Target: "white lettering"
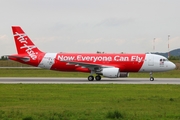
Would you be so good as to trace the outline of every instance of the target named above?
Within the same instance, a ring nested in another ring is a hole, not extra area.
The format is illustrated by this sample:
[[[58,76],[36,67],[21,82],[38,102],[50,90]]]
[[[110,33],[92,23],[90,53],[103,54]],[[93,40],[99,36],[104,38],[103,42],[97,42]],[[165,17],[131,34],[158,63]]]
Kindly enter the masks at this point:
[[[98,57],[90,57],[94,59],[93,62],[96,62],[97,58]]]
[[[131,61],[135,61],[136,57],[137,56],[132,56],[131,59]]]
[[[143,57],[135,56],[131,56],[131,61],[135,61],[140,62],[143,60]]]
[[[139,57],[138,62],[141,62],[143,58],[141,57]]]
[[[114,61],[119,61],[119,56],[115,56],[114,59]]]
[[[36,49],[36,46],[30,45],[29,46],[25,44],[23,45],[25,46],[21,46],[20,49],[26,48],[26,50],[25,50],[32,59],[34,60],[38,57],[37,56],[33,50],[35,47]]]
[[[82,56],[81,55],[77,55],[77,61],[81,61]]]
[[[13,36],[18,36],[17,40],[18,39],[21,43],[26,43],[27,45],[27,41],[25,40],[28,40],[23,37],[28,36],[24,34],[20,34],[16,32],[17,33]]]
[[[23,45],[25,46],[21,46],[20,49],[27,49],[25,50],[30,57],[34,60],[38,59],[37,58],[37,54],[36,56],[37,53],[34,52],[33,49],[37,47],[33,45],[26,45],[28,44],[27,39],[28,38],[24,38],[28,35],[24,34],[20,34],[16,32],[17,33],[13,35],[16,36],[18,36],[17,40],[21,43],[25,43]]]
[[[131,61],[129,60],[134,61],[141,62],[143,59],[143,57],[135,56],[121,56],[117,55],[112,58],[111,56],[92,56],[76,55],[72,56],[64,55],[58,55],[58,60],[63,61],[90,61],[94,62],[101,61],[113,61],[111,60],[118,61]],[[32,52],[30,48],[32,47],[28,47],[28,49],[26,46],[27,50],[30,50],[28,51]]]
[[[66,56],[60,55],[62,56],[58,55],[58,59],[61,61],[72,61],[76,58],[73,56]]]
[[[129,61],[129,57],[118,56],[118,55],[114,57],[114,61]]]

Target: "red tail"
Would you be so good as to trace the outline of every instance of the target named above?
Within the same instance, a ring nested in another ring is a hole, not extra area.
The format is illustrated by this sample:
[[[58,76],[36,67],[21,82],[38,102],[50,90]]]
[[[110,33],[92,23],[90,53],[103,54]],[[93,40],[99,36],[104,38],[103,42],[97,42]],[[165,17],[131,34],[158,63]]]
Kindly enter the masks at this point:
[[[22,27],[16,26],[12,26],[12,29],[13,33],[16,46],[18,54],[26,54],[32,58],[32,59],[36,59],[38,54],[42,53],[34,44],[30,39],[21,28]]]

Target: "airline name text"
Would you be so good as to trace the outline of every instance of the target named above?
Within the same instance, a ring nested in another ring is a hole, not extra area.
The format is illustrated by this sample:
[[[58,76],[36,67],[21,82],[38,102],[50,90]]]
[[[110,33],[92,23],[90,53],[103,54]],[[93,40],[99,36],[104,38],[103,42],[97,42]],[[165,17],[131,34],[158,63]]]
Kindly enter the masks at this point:
[[[37,58],[37,56],[36,53],[32,50],[37,47],[33,45],[26,45],[28,44],[27,40],[28,39],[24,37],[28,35],[24,34],[20,34],[16,32],[17,33],[13,35],[16,36],[18,36],[17,40],[21,43],[23,43],[23,46],[20,47],[20,49],[27,49],[25,50],[30,57],[34,60],[38,59]]]

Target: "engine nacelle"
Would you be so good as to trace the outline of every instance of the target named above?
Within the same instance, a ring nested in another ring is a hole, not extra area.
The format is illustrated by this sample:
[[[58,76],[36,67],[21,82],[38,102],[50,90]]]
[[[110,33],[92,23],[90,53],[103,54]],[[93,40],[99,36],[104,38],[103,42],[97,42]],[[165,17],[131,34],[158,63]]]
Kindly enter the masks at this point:
[[[120,73],[119,68],[103,68],[103,70],[101,72],[104,77],[115,78],[116,78],[120,76]]]
[[[101,73],[104,77],[113,78],[124,77],[128,77],[129,75],[129,73],[127,72],[120,72],[119,68],[103,68],[101,72]]]

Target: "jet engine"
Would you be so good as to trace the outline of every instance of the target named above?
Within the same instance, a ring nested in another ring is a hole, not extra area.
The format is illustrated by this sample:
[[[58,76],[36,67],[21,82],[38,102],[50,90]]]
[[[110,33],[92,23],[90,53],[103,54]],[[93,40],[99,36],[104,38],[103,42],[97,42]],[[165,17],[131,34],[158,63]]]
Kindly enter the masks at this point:
[[[120,72],[119,68],[103,68],[101,72],[100,72],[104,77],[113,78],[124,77],[128,77],[129,75],[129,73],[127,72]]]

